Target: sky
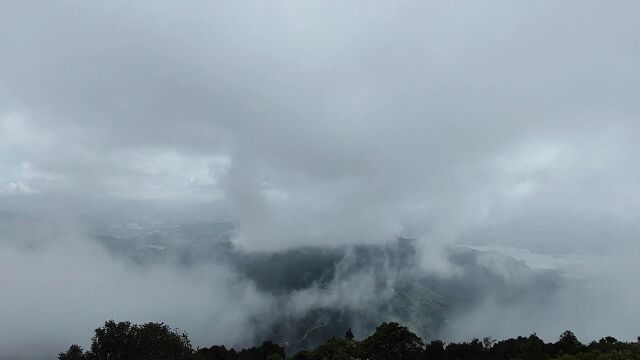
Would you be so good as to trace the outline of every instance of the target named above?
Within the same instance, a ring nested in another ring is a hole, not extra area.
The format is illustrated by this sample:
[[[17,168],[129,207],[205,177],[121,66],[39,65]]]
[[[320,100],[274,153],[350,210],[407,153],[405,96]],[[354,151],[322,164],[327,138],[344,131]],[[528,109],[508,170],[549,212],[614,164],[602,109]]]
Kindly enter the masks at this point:
[[[589,274],[611,285],[612,298],[634,297],[640,273],[631,265],[639,260],[638,218],[640,214],[640,100],[640,3],[633,1],[440,2],[322,1],[245,2],[111,1],[8,1],[0,9],[0,207],[64,217],[61,244],[93,254],[92,245],[81,241],[82,226],[74,219],[91,207],[126,200],[151,201],[182,208],[201,203],[225,201],[239,223],[235,244],[247,250],[281,250],[306,245],[336,245],[383,242],[403,232],[418,236],[422,249],[438,249],[457,244],[490,244],[590,259]],[[6,259],[0,284],[17,292],[21,269],[59,257],[44,250],[39,261],[22,246],[35,236],[26,231],[0,237],[0,256]],[[424,271],[449,272],[438,251],[423,251]],[[607,328],[629,336],[634,329],[613,323]],[[631,319],[640,319],[639,310],[624,306]],[[0,299],[0,307],[9,312],[16,303]]]

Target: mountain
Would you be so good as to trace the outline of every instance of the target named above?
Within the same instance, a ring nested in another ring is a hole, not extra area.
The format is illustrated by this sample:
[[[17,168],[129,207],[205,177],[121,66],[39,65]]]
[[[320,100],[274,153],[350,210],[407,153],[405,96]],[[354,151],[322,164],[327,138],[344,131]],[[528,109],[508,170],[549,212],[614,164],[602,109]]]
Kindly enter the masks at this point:
[[[98,240],[117,255],[126,257],[142,266],[152,266],[158,263],[172,263],[176,266],[194,266],[198,264],[217,263],[226,264],[242,278],[255,284],[256,288],[274,300],[277,311],[256,315],[252,322],[255,333],[254,344],[270,339],[286,346],[289,352],[312,348],[335,336],[341,336],[351,328],[357,337],[371,333],[379,323],[392,321],[402,323],[425,339],[433,339],[440,335],[452,317],[477,307],[489,296],[498,303],[509,304],[525,299],[541,300],[560,286],[561,276],[552,269],[530,269],[525,262],[494,251],[482,251],[464,247],[451,247],[446,255],[455,272],[445,275],[424,271],[420,263],[417,239],[399,238],[388,243],[330,247],[303,247],[271,252],[247,252],[233,246],[234,226],[233,222],[194,222],[175,224],[157,223],[123,230],[119,227],[112,227],[114,233],[97,236]]]

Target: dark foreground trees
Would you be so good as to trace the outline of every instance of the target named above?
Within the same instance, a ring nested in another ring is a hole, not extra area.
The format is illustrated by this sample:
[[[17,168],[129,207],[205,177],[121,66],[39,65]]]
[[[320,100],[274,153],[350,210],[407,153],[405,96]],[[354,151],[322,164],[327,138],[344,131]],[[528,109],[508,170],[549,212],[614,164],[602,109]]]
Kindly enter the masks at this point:
[[[201,348],[194,351],[187,335],[162,323],[148,323],[141,325],[133,325],[129,322],[116,322],[110,319],[103,326],[96,329],[89,351],[84,352],[80,346],[74,344],[68,350],[58,355],[58,360],[255,360],[281,360],[285,358],[284,348],[269,341],[264,342],[261,346],[244,349],[238,352],[233,349],[228,349],[223,346],[213,346],[209,348]]]
[[[411,332],[406,328],[394,322],[384,323],[376,328],[374,333],[363,341],[361,346],[364,354],[367,358],[374,360],[398,359],[399,360],[418,360],[422,357],[424,344],[421,338]]]
[[[167,324],[150,322],[143,325],[133,325],[129,322],[115,322],[112,320],[105,322],[104,326],[97,328],[89,351],[83,352],[81,347],[77,345],[72,345],[67,352],[59,354],[59,360],[124,360],[128,359],[151,360],[158,359],[176,360],[191,359],[193,351],[187,335],[172,329]]]
[[[547,343],[534,334],[495,342],[488,337],[481,341],[477,339],[467,342],[446,344],[438,340],[432,341],[425,346],[422,339],[398,323],[390,322],[379,325],[372,335],[360,341],[356,340],[350,329],[343,338],[332,338],[314,349],[300,352],[290,357],[296,360],[352,360],[356,359],[383,360],[570,360],[640,360],[640,342],[621,342],[611,336],[586,345],[582,344],[571,331],[564,332],[556,342]],[[266,360],[282,360],[286,358],[285,348],[268,340],[259,346],[237,351],[222,345],[193,349],[187,335],[162,323],[149,323],[138,325],[110,320],[96,330],[89,350],[85,352],[79,345],[73,345],[65,352],[59,354],[58,360]]]

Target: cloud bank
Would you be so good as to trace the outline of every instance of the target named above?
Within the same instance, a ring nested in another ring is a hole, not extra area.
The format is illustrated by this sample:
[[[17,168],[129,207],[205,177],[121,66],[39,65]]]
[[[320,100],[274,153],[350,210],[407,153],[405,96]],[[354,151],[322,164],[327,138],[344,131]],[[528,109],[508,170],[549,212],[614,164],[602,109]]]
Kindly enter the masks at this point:
[[[570,268],[593,281],[604,297],[593,305],[611,302],[600,318],[621,319],[606,327],[613,333],[631,337],[630,321],[640,317],[626,301],[638,292],[625,286],[640,278],[634,267],[640,199],[640,167],[637,160],[640,109],[637,97],[640,85],[638,3],[565,2],[509,3],[368,2],[246,3],[111,2],[107,3],[9,1],[0,13],[0,178],[0,200],[8,210],[33,212],[32,202],[48,214],[69,210],[73,214],[59,222],[76,229],[76,215],[107,204],[131,200],[155,201],[177,209],[212,201],[225,201],[238,224],[234,245],[249,251],[277,251],[308,245],[337,245],[385,242],[402,233],[419,238],[422,270],[446,275],[456,271],[442,256],[448,246],[459,244],[517,246],[543,253],[577,255],[585,265]],[[90,274],[107,287],[168,282],[131,297],[168,296],[157,312],[122,305],[116,313],[138,319],[180,307],[180,292],[222,310],[231,304],[194,279],[203,274],[138,273],[94,250],[81,231],[72,234],[45,231],[34,235],[15,230],[4,235],[1,251],[2,285],[13,295],[0,301],[4,311],[18,317],[40,308],[43,322],[52,314],[36,302],[24,302],[24,294],[45,289],[59,296],[58,304],[81,303],[90,317],[100,291],[83,291],[92,281],[82,277],[77,288],[66,293],[60,287],[76,273]],[[59,247],[31,248],[33,240],[54,237]],[[219,281],[229,281],[224,268],[200,270]],[[246,284],[234,290],[251,303],[255,289]],[[85,259],[78,269],[63,264],[71,253]],[[22,339],[43,336],[26,332]]]

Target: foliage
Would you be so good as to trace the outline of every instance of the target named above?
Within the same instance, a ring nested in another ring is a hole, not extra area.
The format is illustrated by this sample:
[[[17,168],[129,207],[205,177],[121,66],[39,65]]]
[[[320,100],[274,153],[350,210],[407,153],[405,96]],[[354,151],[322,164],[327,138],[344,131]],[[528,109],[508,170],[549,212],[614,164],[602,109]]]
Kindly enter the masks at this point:
[[[129,322],[116,322],[110,319],[101,327],[96,329],[92,342],[90,351],[82,353],[82,348],[76,345],[72,345],[67,352],[59,354],[58,359],[63,360],[126,360],[130,359],[145,360],[180,360],[191,359],[193,351],[187,335],[171,329],[167,324],[150,322],[143,325],[133,325]]]
[[[294,359],[303,360],[348,360],[355,359],[360,357],[360,349],[357,342],[353,339],[346,338],[344,339],[338,339],[332,338],[312,351],[299,353]]]
[[[343,339],[331,338],[316,348],[299,352],[289,358],[297,360],[354,360],[358,359],[381,360],[393,359],[404,360],[624,360],[640,360],[640,342],[622,342],[612,337],[606,337],[586,345],[582,344],[572,332],[566,330],[556,342],[546,343],[535,334],[498,341],[487,338],[482,340],[474,339],[468,342],[446,344],[439,340],[432,341],[425,346],[422,339],[405,327],[393,322],[379,325],[372,335],[360,341],[356,340],[353,333],[349,328]],[[101,327],[97,328],[89,350],[85,351],[78,345],[71,345],[67,351],[58,355],[59,360],[280,360],[286,359],[285,348],[270,341],[265,341],[261,345],[239,350],[219,345],[193,350],[187,335],[162,323],[149,323],[138,325],[110,320]]]
[[[422,357],[424,344],[421,338],[411,332],[406,328],[394,322],[384,323],[376,328],[376,332],[362,342],[362,349],[366,357],[372,359],[381,359],[416,360]]]
[[[74,344],[70,346],[70,347],[66,353],[60,353],[58,357],[59,360],[85,360],[86,358],[82,348],[78,345]]]

